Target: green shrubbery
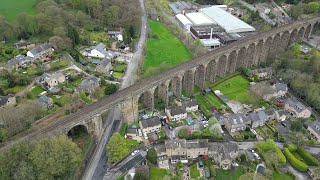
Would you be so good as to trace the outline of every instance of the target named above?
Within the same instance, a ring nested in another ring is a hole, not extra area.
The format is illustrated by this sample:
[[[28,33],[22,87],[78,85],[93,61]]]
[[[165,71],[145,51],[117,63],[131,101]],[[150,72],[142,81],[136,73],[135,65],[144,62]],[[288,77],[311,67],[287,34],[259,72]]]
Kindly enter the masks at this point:
[[[291,165],[300,171],[304,172],[307,171],[308,167],[307,165],[299,160],[292,154],[288,148],[284,148],[284,153],[285,155],[288,159]]]
[[[305,160],[308,165],[313,166],[319,166],[320,164],[320,162],[308,152],[304,149],[301,147],[299,147],[296,149],[298,154]]]
[[[270,158],[270,153],[274,152],[272,153],[277,156],[277,162],[271,162],[274,164],[278,163],[282,165],[286,164],[286,159],[282,152],[281,151],[274,142],[273,140],[269,139],[267,141],[263,142],[258,142],[255,146],[255,147],[257,150],[262,156],[266,161]]]

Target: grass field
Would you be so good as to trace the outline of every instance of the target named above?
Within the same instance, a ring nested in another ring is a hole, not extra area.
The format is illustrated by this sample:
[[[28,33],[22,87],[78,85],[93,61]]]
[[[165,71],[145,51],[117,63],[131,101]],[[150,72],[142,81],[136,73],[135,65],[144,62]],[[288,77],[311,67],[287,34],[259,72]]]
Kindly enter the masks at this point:
[[[200,106],[200,109],[205,116],[210,116],[211,114],[211,104],[206,101],[203,97],[204,96],[198,95],[196,96],[195,97]]]
[[[206,94],[204,97],[213,105],[217,107],[218,109],[222,107],[223,104],[213,95],[211,94]]]
[[[160,180],[164,179],[164,177],[169,175],[168,171],[166,169],[162,169],[155,167],[151,167],[150,170],[150,179],[155,180]]]
[[[34,87],[31,91],[34,96],[35,97],[36,97],[41,93],[44,91],[41,87],[40,85],[38,85],[34,86]]]
[[[293,179],[290,175],[283,173],[278,173],[274,172],[272,175],[272,180],[293,180]]]
[[[0,9],[0,15],[1,15],[5,16],[8,21],[13,21],[15,20],[17,15],[23,12],[27,13],[28,14],[35,14],[35,10],[34,5],[36,4],[36,0],[1,0]]]
[[[243,174],[243,168],[240,166],[238,167],[234,170],[225,170],[219,169],[217,172],[216,180],[238,180],[241,175]]]
[[[196,163],[190,166],[190,177],[192,178],[196,178],[200,176],[200,173],[198,169],[197,168],[197,163]]]
[[[242,103],[249,104],[253,104],[258,105],[260,102],[261,101],[257,98],[250,92],[249,87],[249,81],[242,76],[240,75],[238,75],[223,82],[212,89],[215,90],[219,90],[230,100],[237,100]]]
[[[144,76],[149,76],[156,73],[181,63],[188,60],[192,58],[192,54],[189,51],[180,40],[175,37],[162,23],[154,21],[149,21],[149,26],[152,34],[156,34],[152,37],[150,37],[147,41],[146,58],[145,56],[143,71],[144,69]]]

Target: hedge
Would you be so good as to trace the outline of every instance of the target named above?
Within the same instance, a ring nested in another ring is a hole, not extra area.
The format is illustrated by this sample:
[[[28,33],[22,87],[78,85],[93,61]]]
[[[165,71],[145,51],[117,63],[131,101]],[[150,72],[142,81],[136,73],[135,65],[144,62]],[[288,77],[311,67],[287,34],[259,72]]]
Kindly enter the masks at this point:
[[[289,144],[288,147],[289,151],[292,152],[296,151],[297,150],[297,146],[293,144]]]
[[[320,162],[313,156],[303,148],[299,146],[297,149],[297,153],[305,160],[308,165],[313,166],[319,166],[320,164]]]
[[[267,141],[263,142],[262,141],[257,143],[255,146],[255,147],[258,151],[263,157],[265,159],[267,159],[270,154],[269,155],[269,151],[271,151],[273,152],[278,156],[279,162],[282,165],[286,164],[286,159],[284,155],[277,145],[275,144],[273,140],[269,139]]]
[[[294,155],[292,155],[288,148],[284,148],[284,153],[287,158],[292,166],[299,170],[299,171],[306,172],[308,168],[308,166],[304,163],[297,159],[296,159]]]

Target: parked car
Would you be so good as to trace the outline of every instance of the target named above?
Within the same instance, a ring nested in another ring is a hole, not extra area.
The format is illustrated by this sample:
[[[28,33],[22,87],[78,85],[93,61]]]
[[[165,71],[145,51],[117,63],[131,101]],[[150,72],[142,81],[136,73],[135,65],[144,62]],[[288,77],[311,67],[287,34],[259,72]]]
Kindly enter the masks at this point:
[[[281,122],[281,125],[285,127],[287,127],[287,124],[283,122]]]

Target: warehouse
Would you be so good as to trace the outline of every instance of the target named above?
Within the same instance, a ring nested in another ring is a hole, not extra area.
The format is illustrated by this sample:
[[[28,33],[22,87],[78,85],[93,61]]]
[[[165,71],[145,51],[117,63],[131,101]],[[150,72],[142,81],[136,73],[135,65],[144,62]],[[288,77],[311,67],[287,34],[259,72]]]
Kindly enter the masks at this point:
[[[191,34],[193,37],[194,38],[205,39],[209,39],[212,31],[212,33],[223,32],[224,30],[224,29],[217,25],[210,25],[208,26],[192,26],[190,29]]]
[[[200,41],[202,45],[208,48],[212,48],[212,49],[220,47],[221,44],[218,39],[201,39]]]
[[[186,17],[192,22],[193,26],[205,26],[217,24],[215,22],[204,15],[202,13],[194,12],[195,13],[190,13],[186,14]]]
[[[249,25],[236,17],[232,15],[226,11],[220,8],[216,7],[209,7],[207,8],[203,8],[199,10],[202,13],[213,21],[215,22],[223,28],[224,28],[227,33],[235,33],[248,32],[255,31],[255,28]]]
[[[212,38],[213,37],[214,38],[220,39],[218,40],[222,43],[220,44],[226,45],[236,41],[240,39],[242,37],[236,33],[227,33],[223,32],[221,33],[217,33],[213,34]]]
[[[180,26],[185,29],[189,31],[190,31],[190,26],[191,28],[192,24],[185,16],[181,14],[178,14],[175,16],[177,20],[178,21]]]

